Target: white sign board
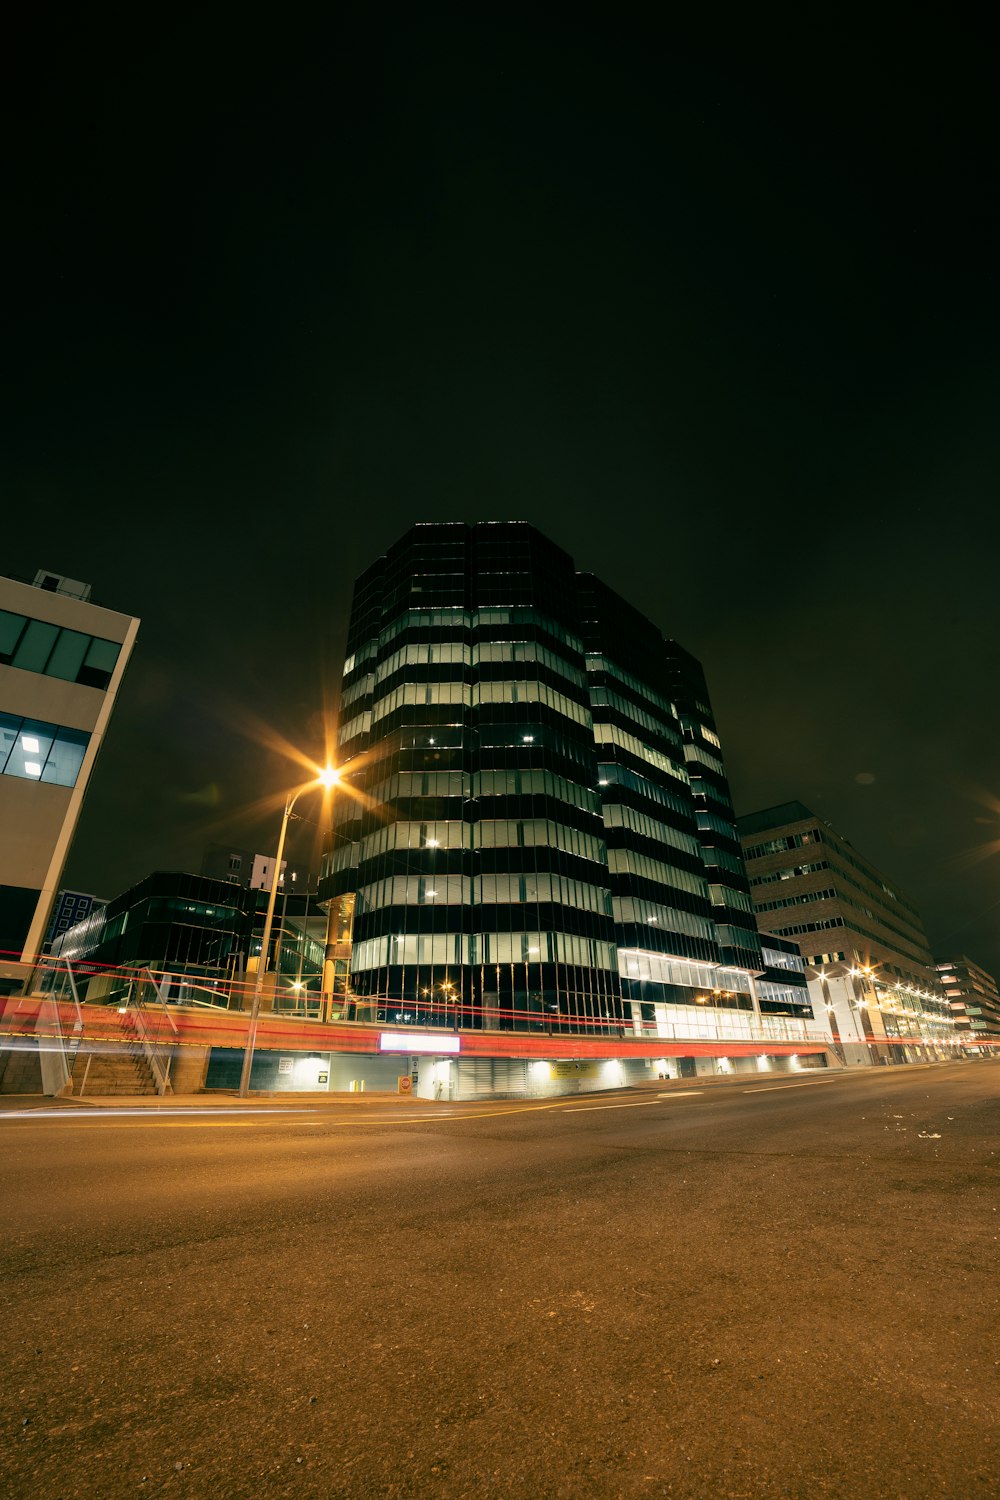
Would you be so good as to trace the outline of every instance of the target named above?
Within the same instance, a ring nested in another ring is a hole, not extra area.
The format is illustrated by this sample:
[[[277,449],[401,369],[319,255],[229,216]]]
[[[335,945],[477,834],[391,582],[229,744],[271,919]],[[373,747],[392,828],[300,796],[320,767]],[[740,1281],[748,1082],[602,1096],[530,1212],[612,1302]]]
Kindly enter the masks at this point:
[[[380,1036],[380,1052],[434,1054],[455,1053],[460,1052],[460,1038],[455,1035],[435,1035],[382,1032]]]

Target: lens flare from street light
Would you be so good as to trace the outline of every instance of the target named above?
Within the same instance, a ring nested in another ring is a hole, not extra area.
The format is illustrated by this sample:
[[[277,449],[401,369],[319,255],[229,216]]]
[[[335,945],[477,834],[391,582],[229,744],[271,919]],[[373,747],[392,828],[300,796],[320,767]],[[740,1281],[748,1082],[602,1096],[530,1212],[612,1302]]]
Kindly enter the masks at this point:
[[[973,817],[972,821],[986,832],[983,842],[960,852],[949,862],[955,870],[965,871],[979,863],[990,859],[1000,853],[1000,837],[996,837],[1000,829],[1000,799],[994,794],[979,786],[969,785],[961,789],[983,809],[983,813]]]

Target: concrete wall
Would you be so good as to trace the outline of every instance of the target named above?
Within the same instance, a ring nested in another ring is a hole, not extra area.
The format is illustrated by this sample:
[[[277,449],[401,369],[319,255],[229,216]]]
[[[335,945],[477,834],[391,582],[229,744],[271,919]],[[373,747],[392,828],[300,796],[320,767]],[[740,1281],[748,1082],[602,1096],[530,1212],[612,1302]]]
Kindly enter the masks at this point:
[[[175,1048],[172,1055],[169,1077],[173,1094],[192,1094],[202,1092],[205,1086],[211,1050],[209,1047],[184,1046]]]
[[[348,1092],[354,1086],[360,1090],[363,1083],[365,1092],[397,1092],[397,1078],[409,1071],[409,1059],[396,1056],[285,1052],[269,1050],[255,1053],[250,1082],[251,1091],[274,1093],[329,1092]],[[233,1090],[238,1089],[244,1054],[241,1048],[207,1048],[205,1081],[202,1086],[210,1090]],[[174,1080],[174,1093],[184,1092]]]
[[[554,1098],[669,1080],[733,1076],[756,1077],[799,1072],[799,1065],[790,1057],[771,1057],[765,1070],[760,1068],[756,1056],[731,1058],[609,1059],[574,1063],[558,1060],[446,1058],[428,1056],[259,1052],[255,1055],[250,1089],[267,1093],[346,1092],[363,1087],[365,1092],[397,1092],[399,1076],[411,1076],[414,1096],[429,1100],[453,1100],[498,1097]],[[235,1090],[239,1083],[243,1052],[235,1048],[213,1048],[206,1062],[205,1088]],[[192,1092],[193,1088],[179,1087],[177,1076],[172,1072],[174,1092]]]
[[[42,1075],[37,1043],[25,1040],[0,1047],[0,1094],[42,1094]]]

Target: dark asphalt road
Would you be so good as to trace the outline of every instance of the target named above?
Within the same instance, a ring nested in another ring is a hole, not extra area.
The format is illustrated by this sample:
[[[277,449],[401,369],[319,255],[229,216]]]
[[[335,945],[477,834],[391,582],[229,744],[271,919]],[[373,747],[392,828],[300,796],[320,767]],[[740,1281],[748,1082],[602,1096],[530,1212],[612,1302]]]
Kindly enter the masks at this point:
[[[25,1116],[0,1120],[2,1319],[0,1323],[0,1492],[5,1497],[371,1497],[907,1497],[999,1496],[1000,1061],[827,1078],[750,1080],[673,1092],[475,1106],[329,1107],[302,1114]]]

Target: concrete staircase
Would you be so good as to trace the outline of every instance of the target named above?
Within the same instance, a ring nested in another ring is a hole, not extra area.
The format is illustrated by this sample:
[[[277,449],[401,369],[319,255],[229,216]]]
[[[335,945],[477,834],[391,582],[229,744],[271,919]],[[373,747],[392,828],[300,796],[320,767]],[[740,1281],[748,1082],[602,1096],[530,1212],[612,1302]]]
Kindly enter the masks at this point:
[[[124,1047],[116,1051],[85,1053],[78,1054],[73,1071],[73,1093],[75,1097],[96,1096],[123,1096],[154,1095],[157,1091],[150,1067],[140,1052]]]

